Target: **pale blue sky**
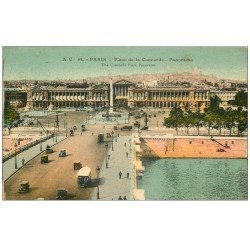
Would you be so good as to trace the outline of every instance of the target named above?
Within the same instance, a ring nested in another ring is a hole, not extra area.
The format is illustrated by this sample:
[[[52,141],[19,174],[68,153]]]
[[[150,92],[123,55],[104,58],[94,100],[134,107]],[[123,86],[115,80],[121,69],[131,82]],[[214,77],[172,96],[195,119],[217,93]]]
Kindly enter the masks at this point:
[[[46,79],[50,80],[57,79],[82,79],[86,77],[108,75],[123,75],[153,73],[162,73],[185,72],[190,71],[193,67],[197,67],[201,68],[203,74],[212,74],[219,77],[240,80],[247,80],[247,47],[3,47],[4,71],[4,80],[33,79],[41,80]],[[156,67],[133,67],[129,66],[111,67],[103,67],[100,62],[93,62],[87,61],[81,62],[77,61],[79,57],[85,59],[93,57],[100,57],[107,58],[107,64],[114,63],[114,57],[125,58],[163,58],[164,62],[155,63]],[[189,58],[193,60],[192,62],[169,62],[170,58],[180,59],[185,58]],[[73,61],[64,62],[63,58],[73,57]]]

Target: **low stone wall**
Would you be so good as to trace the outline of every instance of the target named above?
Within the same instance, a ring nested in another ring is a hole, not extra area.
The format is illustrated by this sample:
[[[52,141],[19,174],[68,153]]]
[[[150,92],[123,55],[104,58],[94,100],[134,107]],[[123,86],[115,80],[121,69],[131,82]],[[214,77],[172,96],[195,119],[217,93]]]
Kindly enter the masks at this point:
[[[11,158],[15,156],[15,154],[18,154],[24,151],[24,150],[28,150],[30,148],[40,143],[50,139],[51,138],[53,138],[54,134],[51,134],[46,137],[43,137],[39,139],[34,140],[23,145],[22,144],[17,147],[15,151],[15,149],[11,151],[11,152],[4,155],[2,161],[3,163]]]
[[[133,199],[136,200],[145,200],[145,196],[144,189],[138,189],[137,184],[137,177],[141,176],[143,175],[144,167],[142,166],[141,157],[142,152],[141,147],[141,142],[137,134],[132,134],[131,140],[132,156],[132,165],[133,163],[132,170],[133,168],[132,175],[132,181],[133,195]]]
[[[143,151],[141,155],[145,157],[166,158],[247,158],[247,138],[237,137],[216,137],[212,138],[210,137],[178,136],[142,136],[142,143],[141,147]]]

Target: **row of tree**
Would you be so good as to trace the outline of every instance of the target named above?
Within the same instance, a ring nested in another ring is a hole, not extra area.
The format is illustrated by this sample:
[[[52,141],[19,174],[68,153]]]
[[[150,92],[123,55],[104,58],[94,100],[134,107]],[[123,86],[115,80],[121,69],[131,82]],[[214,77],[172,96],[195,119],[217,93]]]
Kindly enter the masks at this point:
[[[188,135],[190,127],[197,127],[197,133],[199,136],[201,127],[206,127],[208,131],[208,135],[210,136],[210,132],[212,128],[217,129],[220,136],[221,134],[222,128],[228,129],[230,136],[232,133],[233,128],[237,128],[238,135],[241,136],[243,132],[247,129],[247,111],[244,111],[242,107],[239,107],[235,110],[230,107],[226,109],[219,107],[219,100],[216,96],[215,98],[211,99],[211,105],[209,108],[205,109],[203,113],[200,112],[200,110],[193,112],[190,110],[184,110],[184,111],[180,108],[173,108],[170,113],[169,117],[164,119],[164,125],[167,127],[175,128],[178,135],[178,129],[181,127],[185,127]]]
[[[5,102],[4,109],[4,123],[9,124],[13,123],[16,120],[20,118],[20,116],[18,112],[7,102]]]

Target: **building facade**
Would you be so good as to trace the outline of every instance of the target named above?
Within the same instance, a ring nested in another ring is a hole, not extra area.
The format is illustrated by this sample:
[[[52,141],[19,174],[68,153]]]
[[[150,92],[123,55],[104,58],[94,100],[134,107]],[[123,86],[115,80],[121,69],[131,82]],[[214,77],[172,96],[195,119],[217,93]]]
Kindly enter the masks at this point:
[[[129,106],[132,107],[167,108],[179,107],[183,108],[185,107],[192,110],[199,109],[204,109],[210,105],[210,94],[209,90],[205,90],[176,88],[152,87],[147,87],[143,88],[134,88],[129,91]]]
[[[225,90],[222,90],[218,91],[211,91],[211,96],[218,96],[221,100],[223,105],[227,105],[229,100],[230,101],[235,100],[235,97],[237,93],[237,91],[235,91],[229,90],[231,91]]]
[[[28,92],[27,106],[33,109],[40,108],[47,108],[52,104],[55,108],[78,107],[109,107],[109,89],[48,89],[46,90],[32,90]]]
[[[171,108],[175,107],[188,108],[192,110],[203,109],[210,105],[210,91],[207,89],[196,89],[186,88],[166,87],[160,86],[154,87],[150,87],[136,84],[125,80],[123,80],[113,83],[113,94],[114,104],[121,102],[122,104],[131,108],[141,108],[145,107],[150,108]],[[92,85],[87,88],[72,89],[68,88],[40,89],[32,89],[27,91],[27,103],[26,107],[30,109],[47,109],[51,104],[55,108],[65,108],[72,107],[70,108],[91,107],[95,108],[102,107],[109,107],[110,103],[110,85]]]
[[[23,108],[26,106],[27,102],[27,92],[21,89],[15,88],[5,88],[4,91],[3,99],[5,105],[9,105],[15,108]]]

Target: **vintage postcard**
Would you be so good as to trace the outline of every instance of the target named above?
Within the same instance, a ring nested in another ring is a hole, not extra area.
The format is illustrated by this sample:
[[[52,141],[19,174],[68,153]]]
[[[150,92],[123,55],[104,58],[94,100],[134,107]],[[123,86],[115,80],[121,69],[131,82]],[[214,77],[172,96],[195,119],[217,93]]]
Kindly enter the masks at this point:
[[[3,200],[130,200],[248,200],[247,136],[248,132],[247,99],[248,94],[247,69],[247,47],[3,47],[3,155],[2,163],[3,183]]]

